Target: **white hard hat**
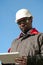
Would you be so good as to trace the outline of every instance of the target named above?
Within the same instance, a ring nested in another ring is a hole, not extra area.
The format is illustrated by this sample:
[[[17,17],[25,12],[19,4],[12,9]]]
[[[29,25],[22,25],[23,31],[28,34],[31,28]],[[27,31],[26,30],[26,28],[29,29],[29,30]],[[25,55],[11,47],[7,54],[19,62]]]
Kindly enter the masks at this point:
[[[26,9],[19,9],[21,10],[17,11],[16,16],[16,21],[24,17],[31,17],[32,16],[30,12]]]

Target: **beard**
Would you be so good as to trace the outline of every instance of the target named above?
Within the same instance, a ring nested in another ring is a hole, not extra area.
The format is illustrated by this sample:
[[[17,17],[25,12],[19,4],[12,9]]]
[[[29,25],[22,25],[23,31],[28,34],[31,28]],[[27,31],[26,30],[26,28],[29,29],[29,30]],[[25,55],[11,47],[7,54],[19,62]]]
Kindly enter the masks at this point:
[[[26,34],[26,33],[31,29],[27,27],[23,27],[21,28],[20,28],[22,32]]]
[[[26,34],[31,28],[32,30],[32,25],[23,25],[25,26],[21,26],[20,28],[22,32]]]

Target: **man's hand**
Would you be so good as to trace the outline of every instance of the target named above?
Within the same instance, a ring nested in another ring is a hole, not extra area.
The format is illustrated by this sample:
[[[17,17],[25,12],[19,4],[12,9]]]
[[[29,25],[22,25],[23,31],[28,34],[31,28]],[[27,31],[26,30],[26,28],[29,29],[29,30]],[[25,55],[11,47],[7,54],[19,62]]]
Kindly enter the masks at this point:
[[[24,56],[20,57],[15,59],[15,64],[18,65],[26,65],[27,63],[27,58]]]

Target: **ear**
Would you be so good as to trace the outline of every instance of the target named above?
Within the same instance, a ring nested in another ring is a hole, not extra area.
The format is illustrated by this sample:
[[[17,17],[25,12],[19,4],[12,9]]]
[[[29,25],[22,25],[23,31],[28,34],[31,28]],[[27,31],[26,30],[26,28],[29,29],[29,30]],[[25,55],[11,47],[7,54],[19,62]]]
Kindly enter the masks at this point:
[[[33,20],[32,16],[30,19],[30,22],[34,21]]]

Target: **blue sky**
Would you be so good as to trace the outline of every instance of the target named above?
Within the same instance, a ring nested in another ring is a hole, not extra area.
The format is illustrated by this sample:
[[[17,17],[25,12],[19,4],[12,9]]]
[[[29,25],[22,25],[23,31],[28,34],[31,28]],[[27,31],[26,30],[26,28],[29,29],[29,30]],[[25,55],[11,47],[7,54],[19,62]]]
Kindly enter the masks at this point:
[[[13,40],[13,39],[17,38],[20,32],[21,32],[18,26],[15,22],[15,16],[17,11],[22,8],[26,8],[27,9],[32,13],[33,17],[33,27],[35,27],[38,31],[43,32],[43,0],[0,0],[0,53],[3,52],[7,52],[8,48],[10,47]]]

